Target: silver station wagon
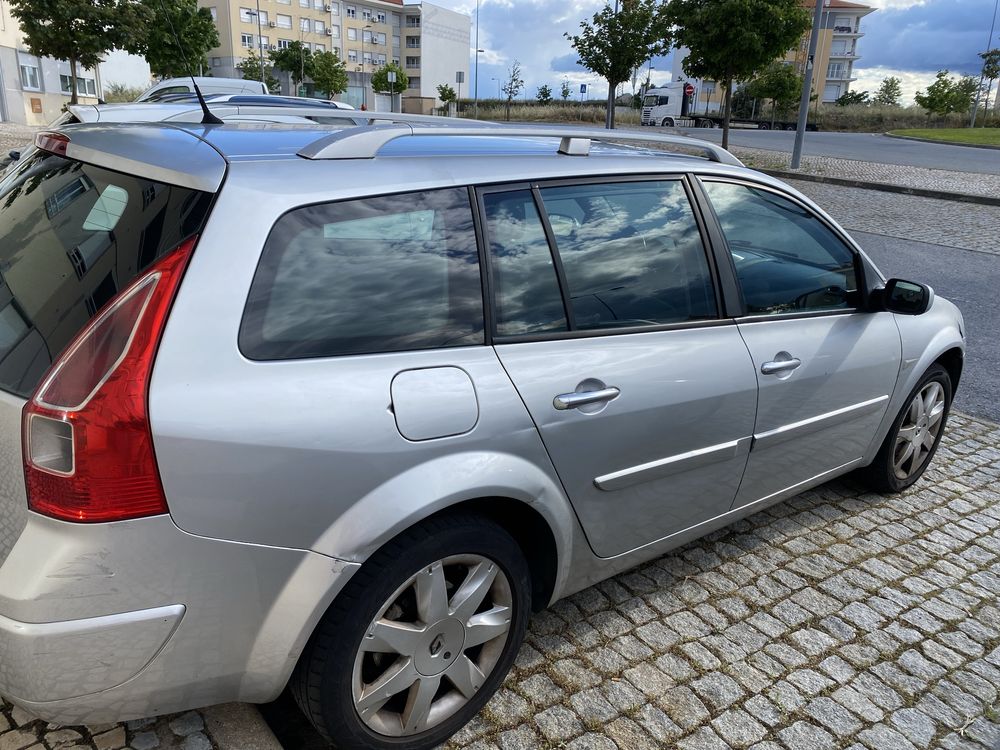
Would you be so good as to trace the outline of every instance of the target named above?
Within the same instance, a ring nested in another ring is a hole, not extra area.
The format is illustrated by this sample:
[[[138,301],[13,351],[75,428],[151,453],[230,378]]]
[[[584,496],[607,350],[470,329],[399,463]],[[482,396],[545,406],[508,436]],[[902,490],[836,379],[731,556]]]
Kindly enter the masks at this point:
[[[884,278],[852,239],[808,199],[711,144],[680,138],[577,129],[429,124],[374,114],[365,124],[69,124],[49,133],[0,181],[0,693],[37,716],[59,723],[104,723],[229,701],[268,702],[288,687],[317,729],[339,748],[431,748],[453,734],[486,703],[513,664],[531,611],[820,483],[854,470],[877,491],[898,492],[918,480],[938,446],[963,366],[965,339],[960,311],[920,283]]]

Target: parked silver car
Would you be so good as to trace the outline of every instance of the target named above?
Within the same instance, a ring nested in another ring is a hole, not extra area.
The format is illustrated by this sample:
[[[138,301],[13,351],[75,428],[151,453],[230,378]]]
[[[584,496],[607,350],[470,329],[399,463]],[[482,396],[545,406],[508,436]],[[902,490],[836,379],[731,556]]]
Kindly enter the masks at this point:
[[[512,127],[446,128],[418,123],[346,127],[263,124],[77,124],[39,136],[37,149],[0,182],[2,296],[0,347],[0,693],[44,719],[66,723],[110,722],[228,701],[270,702],[288,686],[319,731],[340,748],[430,748],[449,737],[486,703],[512,665],[531,611],[820,483],[856,469],[878,491],[900,491],[918,479],[935,453],[962,370],[965,339],[960,311],[920,283],[884,278],[853,240],[808,199],[709,143],[632,133],[627,138],[700,151],[710,158],[609,144],[607,131]]]

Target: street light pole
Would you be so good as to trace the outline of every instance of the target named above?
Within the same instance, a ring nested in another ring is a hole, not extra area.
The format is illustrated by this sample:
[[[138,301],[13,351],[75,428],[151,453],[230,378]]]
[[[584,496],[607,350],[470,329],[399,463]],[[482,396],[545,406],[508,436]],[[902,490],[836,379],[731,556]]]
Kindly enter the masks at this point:
[[[975,127],[976,118],[977,118],[982,86],[985,75],[985,66],[981,74],[979,84],[977,88],[970,124],[970,128]],[[995,0],[995,5],[987,44],[984,52],[989,52],[991,48],[996,21],[998,7],[1000,7],[1000,0]],[[989,106],[987,93],[987,100],[984,104],[984,109]]]
[[[371,33],[372,25],[366,25],[362,31],[362,57],[361,61],[362,71],[363,97],[363,107],[367,110],[367,90],[368,86],[365,79],[365,31]]]
[[[481,51],[479,44],[479,22],[480,0],[476,1],[476,19],[475,42],[476,53],[475,64],[474,105],[474,118],[478,120],[478,75],[479,55]]]
[[[258,26],[258,39],[260,59],[260,71],[262,84],[266,85],[263,48],[262,31],[261,18],[259,0],[256,0],[256,15]]]
[[[812,86],[812,75],[822,19],[824,3],[830,0],[815,0],[816,6],[803,84],[795,139],[790,169],[799,169],[808,114],[808,110]]]
[[[610,81],[609,82],[609,87],[607,104],[606,123],[606,129],[614,129],[614,110],[615,90]],[[619,11],[619,0],[615,0],[614,14],[616,18]]]

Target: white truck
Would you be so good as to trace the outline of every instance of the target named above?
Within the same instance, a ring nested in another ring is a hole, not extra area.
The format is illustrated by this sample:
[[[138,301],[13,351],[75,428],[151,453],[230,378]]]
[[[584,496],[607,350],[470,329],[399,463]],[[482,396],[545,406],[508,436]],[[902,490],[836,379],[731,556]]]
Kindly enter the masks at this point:
[[[644,125],[668,127],[694,127],[709,128],[722,127],[723,117],[717,113],[698,114],[692,111],[692,105],[696,91],[694,86],[688,82],[674,82],[661,87],[648,89],[643,97],[640,124]],[[753,128],[763,130],[773,129],[794,131],[797,125],[796,121],[782,120],[767,120],[759,118],[750,118],[730,117],[730,126],[737,128]],[[812,131],[817,130],[817,125],[808,122],[806,129]]]

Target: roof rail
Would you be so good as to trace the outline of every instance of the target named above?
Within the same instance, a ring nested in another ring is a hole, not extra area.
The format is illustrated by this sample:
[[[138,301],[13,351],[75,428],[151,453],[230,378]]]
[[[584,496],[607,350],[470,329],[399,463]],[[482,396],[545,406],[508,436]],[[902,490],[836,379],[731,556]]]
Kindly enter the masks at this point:
[[[306,117],[308,116],[348,120],[354,124],[365,121],[369,126],[384,122],[426,124],[441,127],[451,127],[453,123],[460,123],[465,127],[493,127],[497,123],[485,122],[476,126],[477,121],[439,116],[348,110],[331,107],[327,108],[315,105],[297,106],[289,104],[272,105],[268,104],[248,104],[219,102],[214,105],[210,100],[209,106],[213,111],[217,109],[234,108],[242,115],[286,114]]]
[[[300,150],[297,155],[311,159],[373,159],[382,147],[397,139],[412,136],[457,136],[546,137],[561,138],[558,153],[573,156],[587,156],[590,152],[591,141],[633,141],[685,147],[703,151],[709,160],[734,166],[744,165],[728,151],[710,142],[682,136],[645,134],[604,129],[542,126],[509,126],[492,123],[475,127],[452,126],[440,127],[440,118],[424,118],[438,121],[438,127],[414,128],[408,124],[350,128],[323,137]]]

